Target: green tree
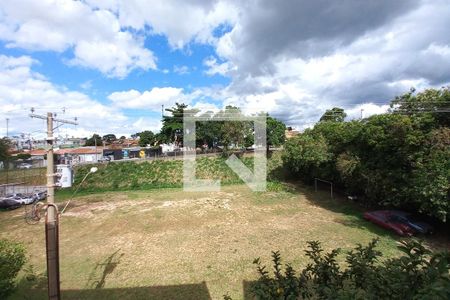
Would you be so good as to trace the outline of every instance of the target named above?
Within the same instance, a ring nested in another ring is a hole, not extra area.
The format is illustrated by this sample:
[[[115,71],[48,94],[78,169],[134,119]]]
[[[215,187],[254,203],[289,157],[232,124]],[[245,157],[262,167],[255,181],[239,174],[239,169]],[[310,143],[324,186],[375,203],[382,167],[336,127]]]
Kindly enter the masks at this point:
[[[305,134],[301,134],[288,140],[285,145],[282,157],[283,161],[293,172],[301,175],[305,180],[310,181],[314,178],[319,167],[330,160],[330,154],[328,150],[328,146],[325,140],[322,136],[315,137],[307,133]]]
[[[93,134],[93,136],[92,137],[87,139],[85,145],[86,146],[96,146],[94,145],[101,146],[102,144],[102,138],[97,134]]]
[[[211,110],[200,115],[201,121],[196,122],[196,143],[197,147],[201,147],[202,145],[206,144],[210,147],[214,147],[218,142],[222,140],[223,131],[222,131],[223,121],[214,121],[215,114]]]
[[[27,160],[31,158],[31,154],[27,153],[21,153],[17,154],[16,158],[18,159]]]
[[[244,116],[241,111],[238,107],[232,106],[226,106],[224,110],[219,112],[217,116],[226,119],[222,122],[221,135],[221,141],[225,149],[228,150],[232,146],[238,148],[245,146],[245,138],[250,135],[253,135],[253,128],[251,122],[244,120],[238,120]]]
[[[396,97],[390,104],[392,112],[405,114],[421,118],[432,118],[435,122],[437,126],[450,126],[450,113],[448,112],[450,104],[450,87],[444,87],[440,89],[428,89],[420,93],[416,93],[416,89],[412,88],[409,93]]]
[[[450,128],[446,127],[442,127],[432,131],[427,135],[424,148],[422,153],[415,163],[415,168],[412,170],[410,178],[411,181],[410,186],[409,198],[418,211],[434,216],[443,221],[447,221],[450,216]]]
[[[9,158],[9,154],[10,142],[7,138],[4,138],[0,139],[0,161],[5,161]]]
[[[0,242],[0,299],[6,299],[13,291],[15,287],[15,283],[14,281],[17,275],[25,263],[26,262],[25,249],[23,245],[3,239]]]
[[[148,145],[152,146],[155,142],[155,136],[153,132],[147,130],[140,133],[139,134],[139,146],[144,147],[148,146]]]
[[[342,108],[335,107],[330,110],[326,110],[326,112],[321,116],[320,121],[321,122],[325,121],[338,122],[343,122],[347,115]]]
[[[117,140],[116,136],[113,134],[107,134],[103,136],[102,139],[104,141],[107,143],[109,143],[113,142]]]
[[[346,193],[360,196],[360,200],[372,205],[397,207],[430,215],[444,222],[448,220],[450,212],[450,131],[446,117],[439,110],[447,103],[448,89],[435,90],[431,89],[417,94],[412,91],[394,99],[392,113],[375,115],[360,121],[340,122],[333,120],[318,122],[313,129],[304,131],[301,138],[293,139],[286,144],[283,156],[285,165],[308,181],[317,176],[332,181],[337,187],[345,189]]]
[[[285,134],[286,129],[286,125],[282,122],[272,117],[268,116],[267,117],[266,126],[266,130],[267,146],[280,146],[284,144],[286,139]]]
[[[167,142],[174,142],[180,146],[182,146],[183,134],[183,117],[188,114],[193,115],[199,111],[195,109],[187,109],[188,105],[181,103],[176,103],[175,107],[165,110],[171,113],[171,115],[163,117],[163,125],[160,132],[163,136],[164,135]]]

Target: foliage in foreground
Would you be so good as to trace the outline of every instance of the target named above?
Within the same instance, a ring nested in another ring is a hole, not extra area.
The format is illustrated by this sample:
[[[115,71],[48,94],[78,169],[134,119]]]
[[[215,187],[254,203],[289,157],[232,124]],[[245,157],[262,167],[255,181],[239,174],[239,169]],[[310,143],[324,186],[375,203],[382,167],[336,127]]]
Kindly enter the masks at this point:
[[[308,241],[308,248],[305,252],[311,262],[302,270],[297,272],[291,265],[287,264],[283,267],[279,251],[272,253],[273,269],[273,276],[269,276],[269,271],[261,263],[259,258],[254,261],[257,266],[259,278],[253,285],[251,289],[257,299],[450,299],[450,253],[433,253],[415,240],[402,241],[398,247],[404,252],[403,256],[380,261],[382,254],[375,249],[378,240],[374,240],[366,246],[359,245],[351,251],[346,254],[347,268],[341,268],[336,259],[341,250],[335,249],[325,254],[320,243],[316,241]]]
[[[10,295],[13,291],[15,287],[15,283],[14,280],[26,261],[25,252],[25,248],[20,244],[12,242],[2,239],[0,242],[0,299],[4,299]]]

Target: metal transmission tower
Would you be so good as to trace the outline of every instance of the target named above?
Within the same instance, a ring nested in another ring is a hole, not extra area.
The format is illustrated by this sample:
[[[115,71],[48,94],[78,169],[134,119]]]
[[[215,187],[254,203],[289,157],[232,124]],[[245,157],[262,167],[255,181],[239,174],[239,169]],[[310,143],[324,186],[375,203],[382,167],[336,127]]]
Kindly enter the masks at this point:
[[[46,140],[48,145],[47,154],[47,202],[45,206],[47,212],[45,220],[46,242],[47,269],[48,281],[48,295],[50,300],[60,300],[60,287],[59,264],[59,216],[58,209],[54,202],[55,178],[58,174],[55,174],[53,150],[53,143],[55,139],[53,136],[54,127],[52,123],[57,122],[63,124],[68,124],[79,125],[76,121],[57,119],[53,117],[53,113],[48,112],[46,116],[39,115],[32,113],[28,116],[32,118],[37,118],[47,120],[47,136]]]

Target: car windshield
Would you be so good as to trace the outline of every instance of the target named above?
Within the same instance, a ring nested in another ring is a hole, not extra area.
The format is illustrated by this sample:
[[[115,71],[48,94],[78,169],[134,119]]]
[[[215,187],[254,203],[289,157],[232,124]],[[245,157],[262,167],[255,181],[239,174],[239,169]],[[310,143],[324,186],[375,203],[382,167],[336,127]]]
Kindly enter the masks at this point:
[[[388,218],[389,221],[398,222],[408,222],[408,218],[407,218],[403,216],[395,215],[393,215],[389,217]]]

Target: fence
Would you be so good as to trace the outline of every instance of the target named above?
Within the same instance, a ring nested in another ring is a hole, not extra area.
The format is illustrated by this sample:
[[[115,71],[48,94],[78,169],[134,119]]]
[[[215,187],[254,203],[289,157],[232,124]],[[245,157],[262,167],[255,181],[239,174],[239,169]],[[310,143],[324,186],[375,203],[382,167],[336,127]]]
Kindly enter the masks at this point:
[[[45,190],[46,178],[46,168],[40,168],[20,169],[14,168],[10,169],[8,168],[6,169],[0,170],[0,196],[15,193],[21,193],[26,194],[31,193],[37,191]]]

